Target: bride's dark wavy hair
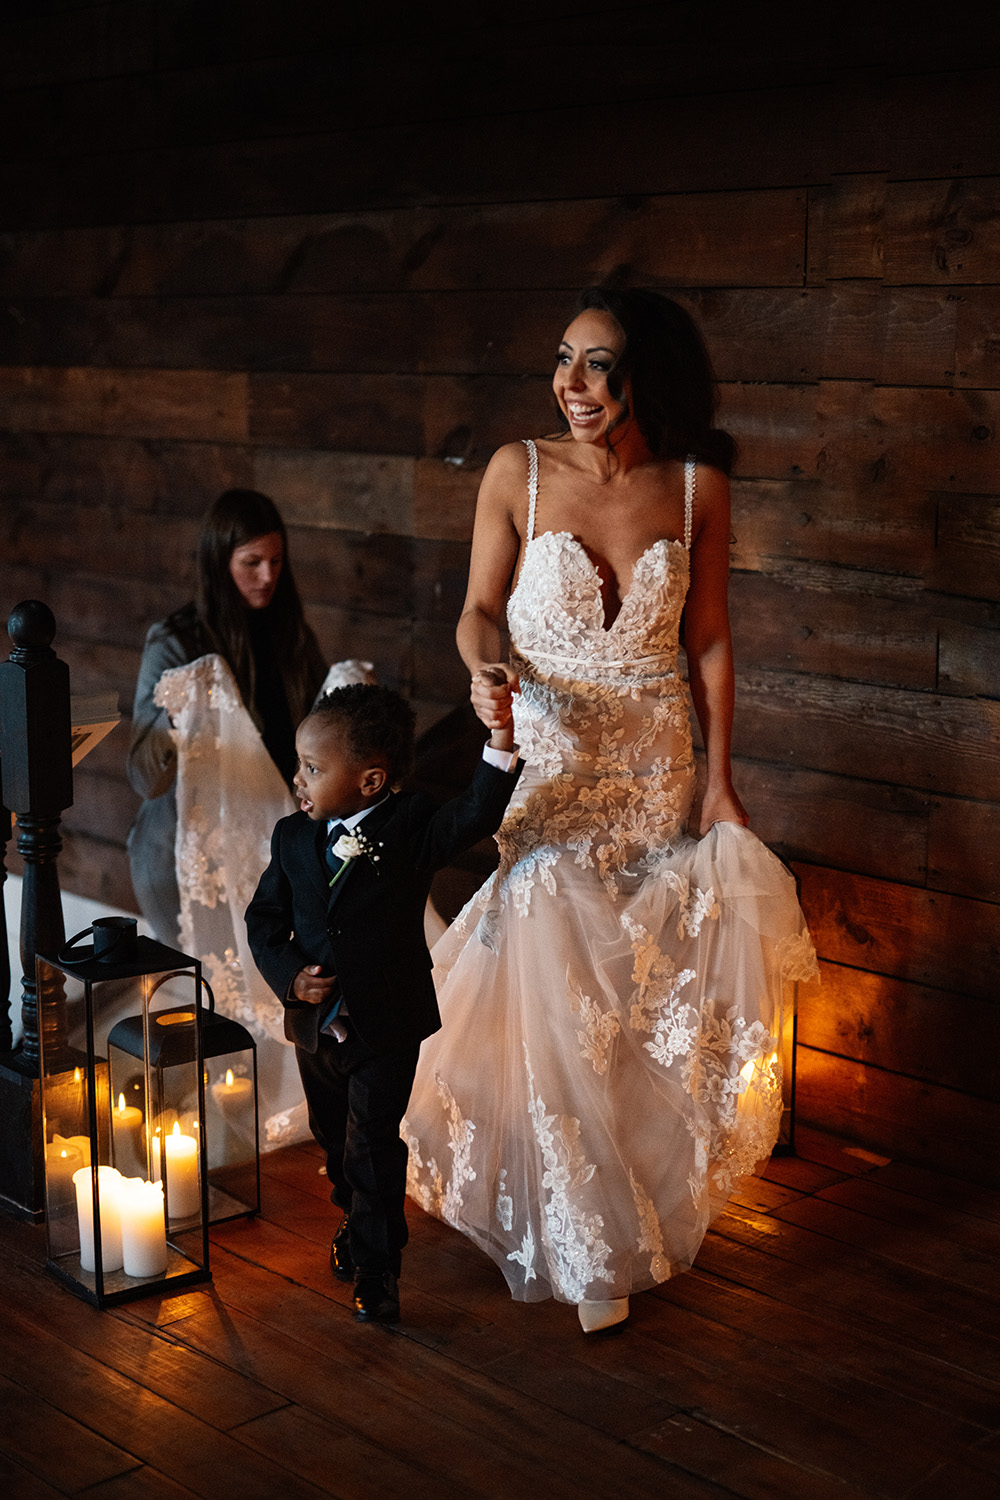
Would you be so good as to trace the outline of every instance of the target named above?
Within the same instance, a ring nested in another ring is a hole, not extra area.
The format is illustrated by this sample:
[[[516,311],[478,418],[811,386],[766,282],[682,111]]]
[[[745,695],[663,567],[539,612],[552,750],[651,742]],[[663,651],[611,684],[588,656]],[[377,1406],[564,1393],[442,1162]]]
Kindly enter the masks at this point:
[[[187,616],[188,633],[194,632],[199,650],[221,653],[232,669],[245,704],[252,713],[254,690],[254,662],[248,609],[228,569],[235,549],[259,537],[277,533],[282,539],[283,561],[273,597],[266,611],[294,725],[306,714],[322,680],[323,664],[318,642],[306,621],[289,560],[286,527],[272,499],[254,490],[232,489],[221,494],[204,517],[197,555],[197,586],[193,621],[190,610],[180,611],[177,619],[183,629],[182,616]]]
[[[618,322],[625,336],[625,349],[608,376],[608,387],[615,399],[626,402],[626,412],[609,428],[609,447],[614,448],[612,433],[633,414],[648,448],[657,457],[684,459],[690,454],[729,475],[736,455],[736,442],[728,432],[715,426],[717,392],[711,361],[698,327],[688,312],[672,299],[652,290],[591,287],[580,293],[575,311],[599,310],[608,313]],[[625,391],[626,379],[631,382],[631,409]],[[560,411],[561,426],[568,431],[568,424]]]

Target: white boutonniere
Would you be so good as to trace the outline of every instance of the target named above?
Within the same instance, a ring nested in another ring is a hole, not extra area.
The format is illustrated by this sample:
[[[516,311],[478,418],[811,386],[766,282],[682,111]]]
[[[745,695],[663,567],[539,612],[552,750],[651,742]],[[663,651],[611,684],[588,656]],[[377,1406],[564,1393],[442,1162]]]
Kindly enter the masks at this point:
[[[381,842],[376,846],[360,832],[342,834],[332,847],[332,854],[343,861],[340,868],[331,878],[329,882],[330,888],[344,875],[352,861],[363,855],[373,864],[377,864],[381,856],[375,851],[383,846]]]

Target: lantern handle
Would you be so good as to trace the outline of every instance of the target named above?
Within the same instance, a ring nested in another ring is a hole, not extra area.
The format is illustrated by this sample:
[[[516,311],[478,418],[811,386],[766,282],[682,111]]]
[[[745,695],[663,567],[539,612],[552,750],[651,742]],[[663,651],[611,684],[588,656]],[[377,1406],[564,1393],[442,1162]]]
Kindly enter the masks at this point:
[[[59,964],[71,967],[75,964],[97,959],[106,963],[129,963],[134,961],[137,935],[137,918],[112,916],[95,919],[91,926],[81,930],[60,949],[58,959]],[[75,949],[82,938],[92,936],[92,945],[88,948]]]
[[[151,989],[149,995],[150,1000],[162,984],[175,977],[187,978],[191,977],[190,970],[175,969],[161,975]],[[215,997],[211,986],[203,974],[198,977],[202,988],[207,992],[208,1000],[208,1009],[211,1014],[215,1015]]]

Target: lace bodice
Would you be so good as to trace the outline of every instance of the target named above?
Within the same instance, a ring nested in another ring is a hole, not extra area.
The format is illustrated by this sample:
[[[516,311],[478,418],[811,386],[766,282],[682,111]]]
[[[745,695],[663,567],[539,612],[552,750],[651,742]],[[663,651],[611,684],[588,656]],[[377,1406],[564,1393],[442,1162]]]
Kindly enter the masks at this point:
[[[503,878],[508,873],[526,901],[539,864],[556,843],[572,847],[578,865],[597,868],[610,891],[649,867],[650,861],[672,845],[686,818],[693,782],[693,761],[687,703],[677,669],[679,623],[686,595],[695,465],[689,460],[686,471],[685,540],[657,539],[638,560],[616,619],[605,628],[600,575],[581,543],[569,532],[534,533],[538,454],[529,442],[529,533],[520,577],[508,605],[512,663],[519,673],[520,689],[514,700],[515,734],[527,767],[498,837]]]
[[[631,583],[613,623],[606,628],[600,575],[578,538],[564,531],[533,534],[538,490],[537,449],[529,439],[529,503],[528,536],[520,577],[509,599],[507,619],[516,656],[543,675],[553,672],[603,682],[668,676],[676,671],[679,625],[689,581],[688,564],[695,469],[693,459],[686,464],[686,520],[684,540],[657,539],[635,563]]]

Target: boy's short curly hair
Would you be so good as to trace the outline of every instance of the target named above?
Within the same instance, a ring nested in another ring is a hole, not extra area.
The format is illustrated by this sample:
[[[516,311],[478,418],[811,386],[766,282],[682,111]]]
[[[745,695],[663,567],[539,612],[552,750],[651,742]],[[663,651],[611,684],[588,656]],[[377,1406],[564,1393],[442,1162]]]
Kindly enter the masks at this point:
[[[415,718],[411,705],[396,692],[383,686],[365,683],[356,683],[332,689],[319,699],[307,717],[319,720],[341,736],[350,753],[360,762],[375,761],[384,766],[389,784],[394,786],[407,775],[413,763]]]

